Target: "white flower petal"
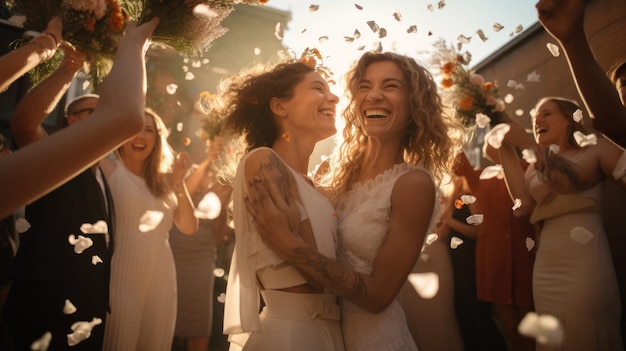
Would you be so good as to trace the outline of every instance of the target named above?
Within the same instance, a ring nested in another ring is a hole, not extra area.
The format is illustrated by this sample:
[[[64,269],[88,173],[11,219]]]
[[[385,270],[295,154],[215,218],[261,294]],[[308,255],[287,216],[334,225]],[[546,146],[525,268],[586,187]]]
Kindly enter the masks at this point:
[[[168,84],[166,87],[166,92],[170,95],[174,95],[176,92],[178,88],[178,85],[173,83],[172,84]]]
[[[551,144],[549,147],[549,151],[553,154],[559,154],[560,150],[560,146],[559,146],[555,144]]]
[[[509,80],[507,83],[507,87],[511,88],[515,88],[517,84],[518,83],[514,80]]]
[[[543,315],[539,315],[534,312],[527,313],[518,326],[518,331],[523,335],[536,339],[538,343],[555,346],[561,345],[563,340],[563,331],[559,321],[553,316],[545,314]]]
[[[464,44],[469,44],[471,39],[471,37],[466,37],[465,35],[461,34],[457,37],[457,39],[458,41]]]
[[[68,238],[68,242],[72,245],[74,246],[74,252],[78,254],[80,254],[90,247],[93,246],[93,240],[90,238],[79,235],[75,236],[74,234],[70,234]]]
[[[466,195],[468,194],[460,196],[460,200],[465,204],[472,204],[476,201],[476,197],[472,195]]]
[[[598,144],[597,143],[597,136],[593,133],[586,135],[583,133],[579,131],[575,131],[573,134],[575,140],[580,147],[584,147],[594,145]]]
[[[221,201],[217,195],[213,192],[208,192],[198,204],[194,213],[197,218],[206,219],[214,219],[218,217],[221,211]]]
[[[455,249],[462,244],[463,244],[464,241],[461,239],[455,236],[454,235],[451,239],[450,246],[453,249]]]
[[[15,221],[16,231],[20,234],[25,232],[29,230],[31,226],[30,224],[25,218],[21,217]]]
[[[192,12],[195,16],[209,18],[214,18],[218,17],[218,13],[216,12],[208,6],[204,4],[198,4],[193,8],[193,12]]]
[[[149,210],[144,213],[140,219],[139,230],[144,233],[152,230],[156,228],[160,223],[164,217],[164,213],[160,211],[155,211]]]
[[[494,32],[498,32],[504,28],[504,26],[497,22],[493,24],[492,28]]]
[[[77,308],[73,305],[69,299],[66,299],[65,302],[63,310],[63,313],[67,315],[75,313],[77,310]]]
[[[512,210],[514,211],[521,207],[522,203],[521,199],[517,198],[515,198],[514,203],[513,207],[512,205]]]
[[[35,341],[31,344],[31,350],[34,351],[47,351],[47,350],[49,346],[52,336],[51,332],[45,332],[42,336],[42,337]]]
[[[479,177],[479,179],[484,180],[494,178],[500,178],[500,175],[503,174],[503,169],[502,165],[498,164],[494,165],[493,165],[485,167]]]
[[[91,322],[83,321],[78,322],[74,323],[71,327],[73,333],[67,335],[68,346],[74,346],[79,343],[90,337],[93,327],[102,323],[102,320],[99,318],[93,318]]]
[[[191,72],[187,72],[185,76],[185,80],[193,80],[195,77],[195,75]]]
[[[585,244],[589,242],[594,236],[594,234],[589,231],[585,228],[580,226],[575,226],[570,232],[570,236],[573,240],[582,244]]]
[[[98,220],[97,222],[92,225],[93,224],[86,223],[82,224],[80,228],[81,232],[87,234],[95,234],[108,233],[108,226],[106,221],[102,220]]]
[[[92,258],[92,264],[95,265],[99,263],[103,263],[102,259],[97,255],[93,255]]]
[[[433,233],[432,233],[428,235],[425,242],[428,245],[430,245],[438,239],[438,235]]]
[[[433,272],[429,272],[427,273],[413,273],[409,274],[408,279],[411,284],[415,290],[422,298],[426,299],[430,299],[434,297],[437,293],[439,288],[439,278],[437,274]]]
[[[522,109],[517,109],[516,108],[515,113],[518,116],[522,116],[524,114],[524,110]]]
[[[488,115],[481,113],[477,113],[475,116],[476,125],[480,128],[483,128],[487,126],[491,121],[490,117]]]
[[[474,225],[478,225],[482,223],[483,221],[484,215],[482,214],[475,214],[466,218],[466,222],[469,224]]]
[[[558,46],[552,43],[547,43],[546,46],[550,53],[555,57],[559,57],[560,53],[559,48]]]
[[[282,40],[284,37],[284,28],[282,24],[283,23],[277,22],[275,26],[275,30],[274,33],[275,37],[279,40]]]
[[[477,33],[480,39],[484,42],[485,42],[489,39],[488,38],[484,33],[482,29],[478,29],[476,33]]]
[[[488,144],[494,148],[499,149],[505,136],[510,130],[510,125],[506,123],[500,123],[495,126],[485,135],[484,139]]]
[[[532,164],[536,163],[537,161],[536,155],[533,149],[524,149],[522,152],[522,157],[527,163]]]
[[[225,270],[222,268],[215,268],[213,272],[213,275],[216,277],[220,278],[224,276],[225,274]]]
[[[527,250],[530,251],[534,248],[535,244],[535,242],[532,238],[528,237],[527,236],[525,242]]]
[[[217,301],[221,303],[224,303],[225,301],[225,293],[220,293],[217,297]]]
[[[508,104],[510,104],[514,101],[514,97],[513,95],[509,93],[510,94],[508,94],[504,97],[504,101]]]
[[[540,80],[540,75],[536,72],[534,71],[527,75],[527,81],[530,82],[539,82]]]
[[[583,112],[579,109],[577,109],[573,114],[573,118],[578,124],[583,118]]]

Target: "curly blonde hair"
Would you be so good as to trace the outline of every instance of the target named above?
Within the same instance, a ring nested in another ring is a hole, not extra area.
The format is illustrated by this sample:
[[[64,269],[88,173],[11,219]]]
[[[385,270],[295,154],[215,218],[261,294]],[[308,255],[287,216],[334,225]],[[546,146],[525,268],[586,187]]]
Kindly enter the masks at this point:
[[[349,70],[345,76],[348,87],[349,102],[342,115],[346,123],[343,133],[343,142],[331,160],[331,170],[325,179],[330,188],[334,200],[347,192],[357,180],[362,167],[366,148],[370,139],[365,135],[359,121],[359,113],[355,98],[359,83],[363,78],[368,65],[379,62],[393,62],[402,70],[409,85],[410,122],[403,137],[404,162],[420,165],[432,174],[436,182],[440,182],[445,174],[450,174],[449,165],[461,143],[461,133],[454,137],[452,131],[456,130],[462,133],[462,127],[445,114],[443,104],[432,76],[427,70],[410,57],[388,52],[383,53],[367,52],[359,60],[354,67]]]

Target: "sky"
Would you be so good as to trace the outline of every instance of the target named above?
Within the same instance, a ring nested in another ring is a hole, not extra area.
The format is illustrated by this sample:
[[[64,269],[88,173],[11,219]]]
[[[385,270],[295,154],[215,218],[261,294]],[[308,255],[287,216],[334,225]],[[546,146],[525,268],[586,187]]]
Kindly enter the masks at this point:
[[[537,22],[535,0],[351,0],[270,0],[265,6],[291,12],[291,21],[284,26],[283,43],[294,52],[300,53],[307,47],[317,47],[325,59],[323,63],[337,73],[342,73],[365,50],[374,49],[376,40],[381,43],[383,51],[393,51],[414,57],[420,62],[426,65],[435,41],[443,39],[451,45],[457,45],[460,34],[471,39],[468,44],[463,44],[462,51],[469,51],[472,55],[470,66],[477,64],[499,48]],[[386,30],[387,35],[382,38],[370,28],[367,21],[373,21],[381,28]],[[360,37],[348,43],[344,37],[354,37],[355,30],[360,31]],[[481,28],[487,40],[483,41],[476,32]],[[495,22],[504,27],[497,32],[493,29]],[[407,29],[415,25],[416,32],[408,33]],[[313,11],[309,8],[313,5],[317,5],[318,9]],[[439,3],[445,4],[440,8]]]

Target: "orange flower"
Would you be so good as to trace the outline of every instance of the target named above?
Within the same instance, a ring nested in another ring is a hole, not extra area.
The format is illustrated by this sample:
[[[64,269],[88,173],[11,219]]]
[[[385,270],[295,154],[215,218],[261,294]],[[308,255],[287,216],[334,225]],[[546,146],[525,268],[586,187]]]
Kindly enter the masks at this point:
[[[443,74],[447,77],[453,74],[456,68],[456,64],[451,62],[448,62],[442,66],[441,69]]]
[[[482,88],[484,91],[488,91],[494,88],[496,86],[491,82],[485,82],[482,87]]]
[[[111,29],[115,32],[122,32],[125,23],[127,19],[127,17],[121,10],[119,5],[116,1],[106,0],[107,5],[111,7],[111,12],[109,20],[109,24]]]
[[[464,111],[471,110],[471,109],[474,103],[474,99],[470,96],[465,96],[459,101],[458,105],[461,110],[466,110]]]
[[[454,85],[454,81],[453,79],[448,77],[449,78],[444,78],[441,82],[441,86],[444,88],[449,88],[453,86]]]

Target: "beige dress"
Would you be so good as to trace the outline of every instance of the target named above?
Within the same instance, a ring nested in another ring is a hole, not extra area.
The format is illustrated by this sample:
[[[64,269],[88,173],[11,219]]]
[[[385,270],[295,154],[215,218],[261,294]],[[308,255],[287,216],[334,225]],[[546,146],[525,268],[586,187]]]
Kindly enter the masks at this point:
[[[558,318],[563,327],[564,335],[563,344],[559,347],[547,347],[538,343],[537,350],[623,350],[620,332],[620,297],[609,247],[602,223],[602,183],[591,188],[574,194],[557,194],[537,205],[531,218],[532,223],[543,223],[539,240],[533,275],[533,290],[536,313],[541,314],[548,314]],[[531,193],[536,193],[542,187],[542,183],[534,176],[530,184]]]
[[[306,280],[295,268],[287,264],[265,245],[256,230],[246,209],[243,195],[248,191],[243,169],[249,155],[260,150],[274,151],[268,148],[257,148],[246,155],[240,163],[235,180],[233,192],[233,215],[235,226],[236,244],[229,272],[224,315],[224,333],[229,334],[230,350],[251,350],[344,351],[340,322],[340,312],[335,295],[325,293],[315,294],[287,293],[277,290],[304,284]],[[334,209],[326,197],[313,188],[301,175],[284,164],[293,173],[301,200],[300,211],[303,220],[309,218],[314,234],[318,251],[331,258],[335,258],[335,248],[337,221]],[[257,286],[257,278],[264,288],[260,293],[265,303],[263,311],[259,314],[259,290]]]

